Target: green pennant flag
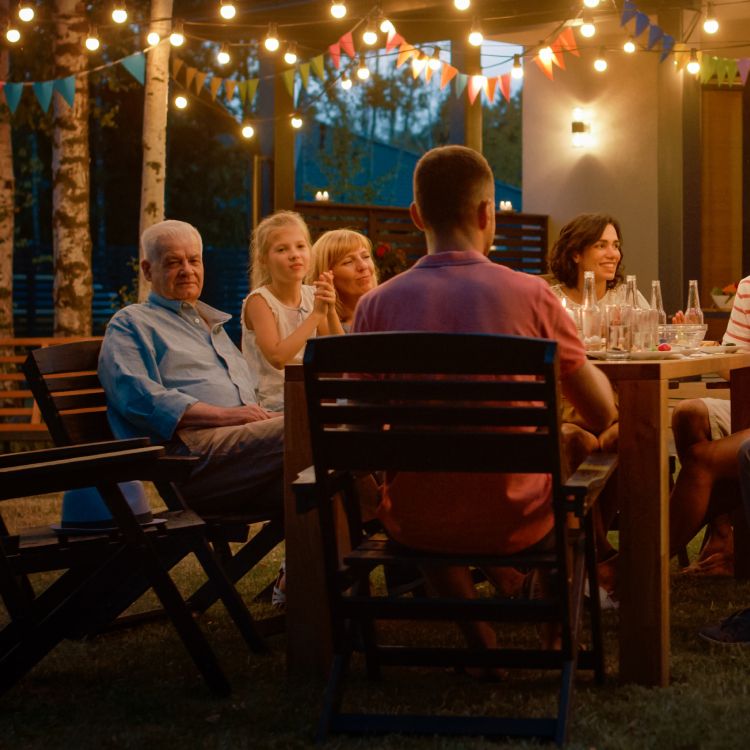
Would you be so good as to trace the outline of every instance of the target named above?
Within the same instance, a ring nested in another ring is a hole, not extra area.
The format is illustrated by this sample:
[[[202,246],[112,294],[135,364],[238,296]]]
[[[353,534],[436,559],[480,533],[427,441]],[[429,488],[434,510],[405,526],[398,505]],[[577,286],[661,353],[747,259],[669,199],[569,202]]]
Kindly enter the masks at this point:
[[[5,82],[3,86],[3,91],[5,95],[6,103],[11,113],[14,114],[21,98],[24,86],[23,83],[11,82]]]
[[[146,64],[145,55],[141,52],[139,52],[124,58],[120,61],[121,65],[143,86],[145,83],[145,72]]]
[[[242,80],[238,82],[238,87],[241,101],[244,106],[246,103],[247,96],[248,80]]]
[[[468,82],[469,77],[467,74],[459,73],[455,80],[455,94],[457,98],[460,98],[464,91]]]
[[[75,89],[75,76],[73,75],[64,78],[55,80],[54,85],[54,90],[57,91],[70,108],[74,105]]]
[[[54,81],[50,80],[51,81],[34,82],[32,85],[33,90],[42,109],[46,113],[49,109],[53,92]]]
[[[310,63],[309,62],[305,63],[301,63],[299,66],[299,70],[302,83],[305,90],[307,90],[308,86],[310,70]]]
[[[250,79],[247,83],[247,98],[248,104],[252,104],[254,100],[257,90],[259,83],[259,79]]]
[[[701,83],[707,83],[713,76],[716,71],[717,58],[715,57],[703,54],[701,61],[700,79]]]
[[[291,98],[293,98],[294,94],[294,83],[295,69],[291,68],[282,73],[283,80],[286,88]]]
[[[736,81],[739,74],[738,61],[737,59],[727,59],[727,70],[726,74],[728,85],[735,85]]]
[[[311,59],[310,64],[314,73],[316,74],[319,79],[324,80],[324,58],[323,54],[321,54]]]

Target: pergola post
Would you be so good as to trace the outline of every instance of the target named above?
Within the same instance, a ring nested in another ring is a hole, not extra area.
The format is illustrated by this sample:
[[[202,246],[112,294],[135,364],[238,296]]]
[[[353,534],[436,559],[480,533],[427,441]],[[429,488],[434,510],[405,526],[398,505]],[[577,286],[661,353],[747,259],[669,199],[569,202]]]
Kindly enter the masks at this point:
[[[481,95],[478,95],[473,104],[469,103],[467,96],[463,95],[458,100],[458,104],[453,113],[450,124],[450,139],[452,143],[465,145],[481,153],[482,149],[482,106]],[[465,71],[470,75],[481,74],[481,48],[470,45],[463,34],[460,38],[452,38],[451,43],[451,64],[460,70]]]

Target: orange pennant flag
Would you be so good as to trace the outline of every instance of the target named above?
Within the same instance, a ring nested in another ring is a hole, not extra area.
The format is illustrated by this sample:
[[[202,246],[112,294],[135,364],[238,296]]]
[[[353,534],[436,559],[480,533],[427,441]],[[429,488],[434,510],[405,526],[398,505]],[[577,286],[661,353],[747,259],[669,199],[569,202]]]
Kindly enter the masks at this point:
[[[412,59],[412,74],[414,79],[418,78],[426,66],[427,60],[422,56],[417,56],[415,55]]]
[[[578,49],[573,31],[571,27],[567,27],[557,36],[556,45],[576,56],[580,57],[580,52]]]
[[[552,60],[546,61],[542,59],[539,55],[534,57],[534,60],[540,68],[550,80],[553,80],[553,75]]]
[[[550,48],[552,51],[552,62],[559,67],[564,70],[565,66],[564,58],[562,49],[558,45],[554,45]]]
[[[225,98],[230,101],[234,96],[235,90],[237,85],[237,81],[233,79],[224,79],[224,86]]]
[[[386,44],[386,52],[390,52],[394,48],[404,43],[404,38],[394,30],[388,32]]]
[[[175,80],[178,74],[184,63],[181,59],[175,57],[172,60],[172,76]]]
[[[337,70],[340,66],[340,59],[341,49],[339,43],[336,43],[329,46],[329,53],[335,67]]]
[[[396,67],[399,68],[417,52],[414,47],[405,41],[400,47],[399,52],[396,63]]]
[[[207,77],[207,73],[200,71],[196,73],[194,81],[195,85],[196,94],[200,94],[204,83]]]
[[[458,73],[458,69],[451,65],[447,63],[443,63],[442,68],[441,76],[440,89],[443,90],[447,85]]]
[[[187,66],[186,69],[186,73],[185,77],[186,81],[186,88],[190,89],[195,76],[198,71],[195,67]]]
[[[353,60],[355,56],[355,51],[351,32],[348,32],[339,39],[340,48]]]
[[[487,79],[487,86],[486,91],[488,103],[492,104],[494,100],[499,77],[493,77]]]
[[[209,87],[211,98],[215,100],[219,89],[224,79],[217,76],[213,76],[210,82]]]
[[[498,79],[500,90],[504,98],[508,101],[510,100],[511,75],[508,73],[498,76]]]
[[[487,83],[487,78],[482,75],[473,75],[469,77],[468,86],[468,93],[471,104],[474,104],[479,92],[486,89]]]

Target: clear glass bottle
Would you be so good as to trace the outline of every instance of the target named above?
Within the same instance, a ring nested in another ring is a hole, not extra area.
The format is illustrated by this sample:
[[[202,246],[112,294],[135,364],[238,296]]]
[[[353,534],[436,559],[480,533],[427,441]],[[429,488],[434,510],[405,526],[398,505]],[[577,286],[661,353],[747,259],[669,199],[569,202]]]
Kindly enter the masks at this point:
[[[698,280],[689,280],[688,297],[684,313],[685,319],[685,323],[700,324],[704,322],[703,314],[699,299],[698,284]]]
[[[626,285],[625,304],[634,309],[638,308],[638,304],[637,283],[635,275],[626,275]]]
[[[651,284],[652,287],[650,304],[652,309],[656,310],[658,313],[658,325],[665,325],[667,321],[662,299],[661,289],[659,280],[653,280]]]
[[[581,308],[581,329],[584,346],[587,350],[600,350],[602,346],[602,321],[601,310],[596,297],[595,280],[593,271],[584,271],[584,278],[583,300]]]

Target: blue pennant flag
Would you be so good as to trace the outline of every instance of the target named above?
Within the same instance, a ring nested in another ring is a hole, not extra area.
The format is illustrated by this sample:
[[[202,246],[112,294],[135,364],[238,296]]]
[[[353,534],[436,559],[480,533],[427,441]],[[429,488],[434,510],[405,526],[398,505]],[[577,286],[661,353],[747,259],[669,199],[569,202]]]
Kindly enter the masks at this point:
[[[459,73],[455,80],[455,92],[457,99],[461,96],[464,91],[468,81],[469,76],[467,74]]]
[[[6,102],[11,114],[14,114],[19,103],[23,90],[23,83],[18,83],[6,82],[3,87]]]
[[[64,78],[54,80],[54,91],[58,92],[69,106],[69,107],[73,107],[75,94],[75,76],[73,75]]]
[[[641,35],[645,29],[649,27],[650,23],[649,17],[646,14],[639,11],[636,15],[635,32],[635,38]]]
[[[139,52],[124,58],[120,61],[122,65],[141,85],[145,85],[145,55],[141,52]]]
[[[634,2],[631,0],[625,0],[621,16],[621,26],[623,26],[629,21],[636,16],[637,12],[638,12]]]
[[[672,50],[675,44],[675,40],[672,36],[668,34],[664,34],[662,40],[662,51],[660,57],[660,62],[662,62],[668,57]]]
[[[48,112],[53,92],[54,81],[43,81],[41,82],[34,82],[32,85],[34,92],[41,107],[44,112]]]
[[[651,50],[659,40],[661,40],[664,35],[663,31],[660,27],[656,25],[652,25],[649,29],[649,36],[648,40],[647,49]]]

